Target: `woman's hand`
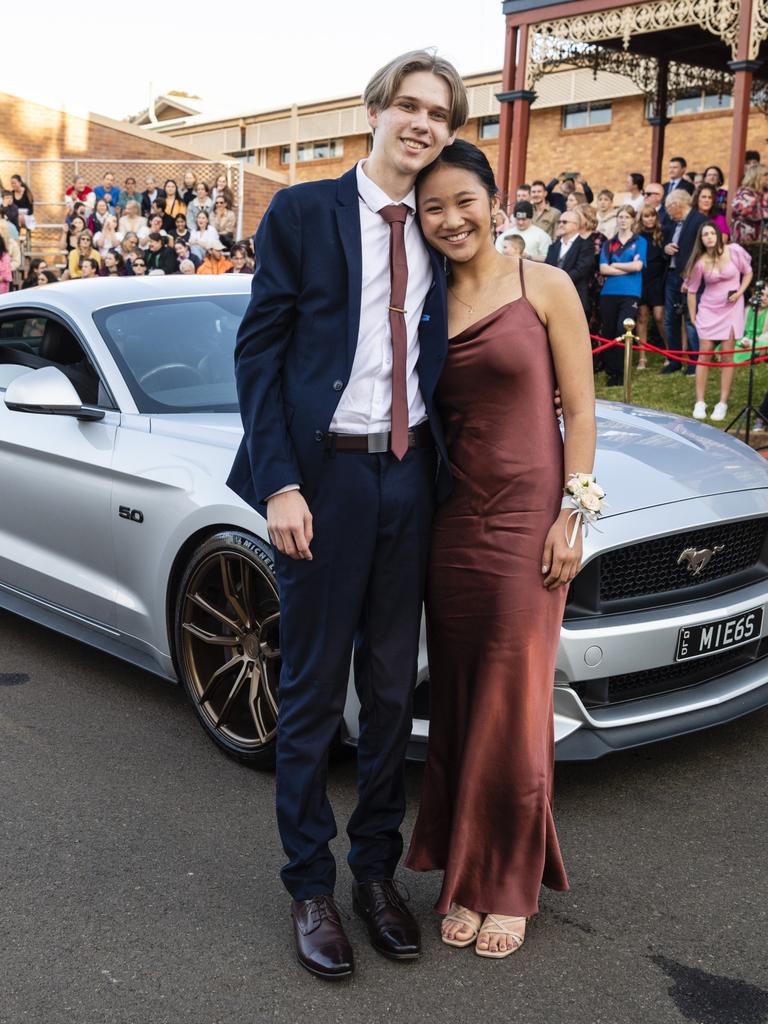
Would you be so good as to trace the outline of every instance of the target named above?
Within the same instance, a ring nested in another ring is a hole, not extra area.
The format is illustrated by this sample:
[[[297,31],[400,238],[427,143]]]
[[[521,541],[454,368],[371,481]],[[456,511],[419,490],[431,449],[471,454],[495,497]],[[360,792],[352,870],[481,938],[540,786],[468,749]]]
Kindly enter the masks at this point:
[[[545,541],[541,565],[544,587],[551,591],[569,583],[577,574],[581,565],[583,553],[582,528],[578,528],[574,547],[570,548],[567,543],[566,530],[570,534],[575,524],[575,518],[568,522],[572,510],[564,509],[560,514],[551,527]]]
[[[743,293],[740,290],[735,292],[728,294],[727,299],[730,304],[735,304],[741,297]]]

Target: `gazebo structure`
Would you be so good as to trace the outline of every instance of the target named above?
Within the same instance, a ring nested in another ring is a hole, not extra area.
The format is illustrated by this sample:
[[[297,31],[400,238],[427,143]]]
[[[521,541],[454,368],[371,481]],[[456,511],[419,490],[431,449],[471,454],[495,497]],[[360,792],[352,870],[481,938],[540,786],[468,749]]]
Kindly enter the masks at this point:
[[[624,0],[566,0],[557,4],[546,0],[502,0],[506,24],[506,42],[500,115],[498,185],[504,194],[524,180],[531,105],[536,96],[535,84],[544,74],[568,68],[587,67],[626,75],[642,89],[649,101],[652,132],[651,179],[663,182],[665,126],[669,123],[668,104],[692,86],[733,96],[733,116],[728,181],[731,191],[739,185],[742,174],[749,111],[752,104],[768,111],[768,82],[761,78],[761,71],[768,75],[768,0],[644,0],[630,5]]]

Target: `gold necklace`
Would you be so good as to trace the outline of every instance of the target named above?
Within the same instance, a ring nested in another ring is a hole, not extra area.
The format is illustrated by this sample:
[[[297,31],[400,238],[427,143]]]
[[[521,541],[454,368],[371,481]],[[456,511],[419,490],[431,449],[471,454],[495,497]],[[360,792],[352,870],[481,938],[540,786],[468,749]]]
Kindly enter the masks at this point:
[[[474,315],[474,307],[467,303],[458,296],[454,290],[454,289],[448,286],[448,290],[454,297],[458,301],[468,310],[469,315]]]

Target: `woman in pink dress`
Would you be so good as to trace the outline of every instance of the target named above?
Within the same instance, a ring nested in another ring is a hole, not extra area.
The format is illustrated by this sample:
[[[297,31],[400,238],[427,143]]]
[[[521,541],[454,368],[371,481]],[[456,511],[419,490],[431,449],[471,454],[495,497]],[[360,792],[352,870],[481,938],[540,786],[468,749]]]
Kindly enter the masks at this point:
[[[737,243],[727,244],[717,224],[706,223],[701,226],[686,272],[687,298],[691,319],[695,324],[700,340],[700,360],[709,361],[716,344],[742,337],[744,330],[744,294],[752,279],[751,256]],[[727,414],[728,401],[734,373],[734,366],[723,366],[721,373],[720,399],[709,416],[714,421],[723,421]],[[707,415],[705,393],[709,368],[697,362],[695,380],[696,400],[693,412],[694,418],[705,419]],[[698,294],[703,282],[704,287],[700,299]],[[734,361],[731,357],[726,357],[726,363]]]

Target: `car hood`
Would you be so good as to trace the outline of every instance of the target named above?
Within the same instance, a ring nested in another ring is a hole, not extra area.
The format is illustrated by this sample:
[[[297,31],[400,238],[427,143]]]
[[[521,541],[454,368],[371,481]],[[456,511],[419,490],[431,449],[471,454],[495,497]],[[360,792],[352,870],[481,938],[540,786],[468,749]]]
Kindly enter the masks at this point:
[[[615,515],[643,508],[728,492],[768,487],[768,461],[723,431],[681,416],[609,402],[597,402],[598,445],[595,472],[607,495],[607,515]],[[193,413],[152,415],[151,432],[235,450],[242,436],[240,414]]]

